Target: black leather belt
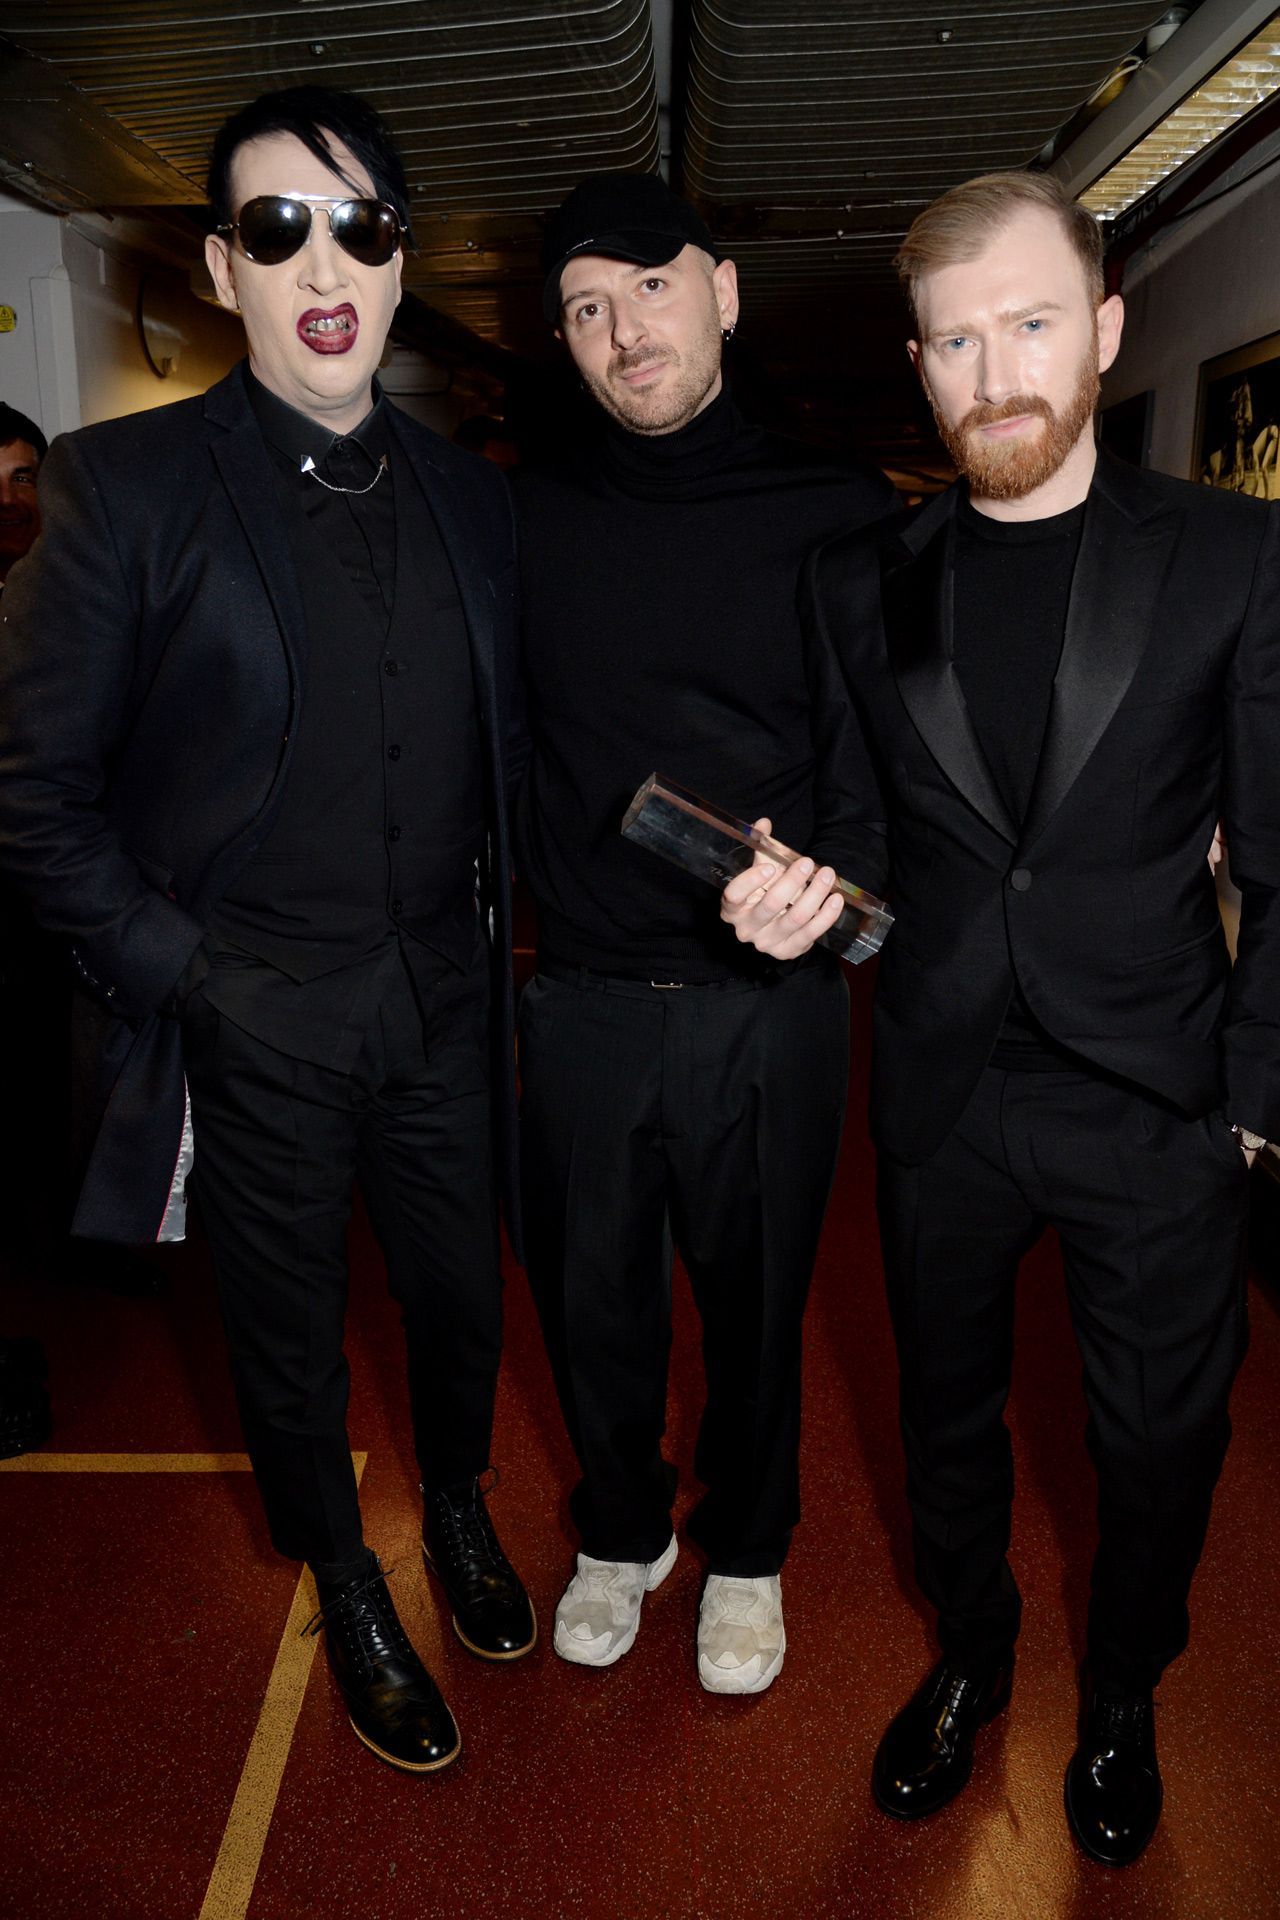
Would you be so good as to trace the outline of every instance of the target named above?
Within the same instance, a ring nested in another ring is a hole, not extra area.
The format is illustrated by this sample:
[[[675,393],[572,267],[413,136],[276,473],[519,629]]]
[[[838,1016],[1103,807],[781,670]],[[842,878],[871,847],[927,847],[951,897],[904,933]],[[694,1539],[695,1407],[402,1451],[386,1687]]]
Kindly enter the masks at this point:
[[[539,955],[535,972],[562,983],[594,988],[598,990],[631,991],[638,989],[652,989],[660,991],[699,990],[719,990],[727,987],[761,985],[767,982],[734,976],[708,981],[687,981],[667,978],[637,977],[606,973],[579,964],[569,963],[548,955]]]

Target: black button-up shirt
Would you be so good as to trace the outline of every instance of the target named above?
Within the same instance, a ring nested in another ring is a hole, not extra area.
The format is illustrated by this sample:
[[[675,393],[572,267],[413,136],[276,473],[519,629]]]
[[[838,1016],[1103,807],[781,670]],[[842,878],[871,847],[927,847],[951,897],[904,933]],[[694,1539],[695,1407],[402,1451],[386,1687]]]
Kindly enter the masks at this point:
[[[335,435],[273,394],[245,368],[247,390],[277,472],[285,478],[288,493],[380,620],[390,619],[396,567],[396,523],[387,404],[375,380],[373,408],[348,435]],[[309,460],[315,471],[304,470]]]

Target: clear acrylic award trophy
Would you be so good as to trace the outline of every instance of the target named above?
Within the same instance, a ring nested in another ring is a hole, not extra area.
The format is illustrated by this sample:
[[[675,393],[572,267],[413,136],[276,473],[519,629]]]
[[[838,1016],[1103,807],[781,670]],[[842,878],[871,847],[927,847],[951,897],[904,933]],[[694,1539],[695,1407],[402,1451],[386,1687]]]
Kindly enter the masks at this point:
[[[766,853],[784,867],[801,856],[752,825],[654,773],[639,788],[623,819],[622,835],[719,888],[750,865],[758,851]],[[820,941],[856,965],[877,953],[893,920],[882,899],[837,876],[836,886],[844,898],[844,911]]]

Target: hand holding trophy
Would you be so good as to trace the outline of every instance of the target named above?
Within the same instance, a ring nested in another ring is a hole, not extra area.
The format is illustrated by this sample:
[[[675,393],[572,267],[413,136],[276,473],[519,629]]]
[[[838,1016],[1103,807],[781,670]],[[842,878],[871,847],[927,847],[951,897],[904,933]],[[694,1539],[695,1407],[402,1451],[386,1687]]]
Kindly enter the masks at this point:
[[[838,925],[847,910],[836,873],[830,866],[818,865],[808,856],[797,857],[785,865],[765,849],[771,839],[771,821],[765,816],[753,823],[764,844],[756,850],[752,864],[725,886],[720,908],[721,919],[733,928],[738,940],[779,961],[799,958]],[[845,937],[841,934],[839,952],[846,953]],[[858,958],[865,957],[867,949],[854,947]]]
[[[777,960],[796,959],[816,943],[824,944],[855,965],[877,953],[893,920],[882,900],[840,877],[773,838],[767,818],[751,823],[737,818],[691,792],[654,774],[639,788],[623,820],[623,836],[658,853],[698,877],[725,889],[720,912],[740,938]]]

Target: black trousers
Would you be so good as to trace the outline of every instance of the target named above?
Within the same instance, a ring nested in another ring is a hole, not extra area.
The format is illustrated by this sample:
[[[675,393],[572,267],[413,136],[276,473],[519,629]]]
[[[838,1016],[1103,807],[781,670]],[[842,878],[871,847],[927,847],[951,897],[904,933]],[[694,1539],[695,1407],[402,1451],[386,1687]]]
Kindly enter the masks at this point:
[[[345,1422],[349,1382],[342,1345],[347,1283],[346,1234],[354,1180],[359,1180],[404,1323],[415,1448],[426,1487],[443,1487],[483,1471],[489,1460],[494,1394],[501,1343],[501,1289],[488,1079],[488,975],[484,969],[449,977],[419,999],[405,966],[392,968],[349,1075],[298,1060],[249,1035],[197,994],[184,1020],[184,1050],[194,1126],[196,1187],[213,1256],[239,1409],[274,1543],[282,1553],[314,1562],[346,1561],[361,1551],[362,1529]]]
[[[1093,1570],[1087,1645],[1094,1672],[1136,1690],[1151,1686],[1188,1640],[1187,1600],[1229,1436],[1228,1397],[1247,1340],[1244,1251],[1248,1172],[1238,1145],[1220,1115],[1191,1122],[1136,1092],[1083,1073],[1007,1073],[989,1067],[953,1134],[930,1160],[915,1168],[880,1156],[879,1205],[886,1273],[901,1370],[901,1415],[919,1583],[938,1612],[942,1649],[963,1664],[983,1663],[1008,1651],[1018,1631],[1021,1600],[1007,1561],[1013,1485],[1010,1441],[1003,1417],[1011,1372],[1015,1274],[1020,1259],[1049,1224],[1060,1236],[1070,1313],[1083,1365],[1088,1445],[1097,1474],[1099,1540]]]
[[[520,1006],[522,1167],[528,1264],[566,1421],[583,1474],[571,1504],[585,1552],[602,1559],[653,1560],[670,1539],[674,1475],[663,1462],[673,1242],[687,1266],[702,1323],[707,1395],[694,1464],[707,1489],[688,1529],[717,1571],[760,1576],[780,1569],[799,1510],[798,1469],[802,1315],[839,1144],[847,1077],[848,1001],[838,964],[823,955],[811,966],[774,981],[666,988],[568,970],[541,971],[526,989]]]

